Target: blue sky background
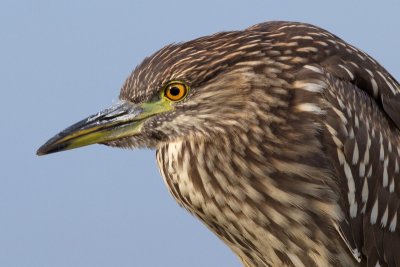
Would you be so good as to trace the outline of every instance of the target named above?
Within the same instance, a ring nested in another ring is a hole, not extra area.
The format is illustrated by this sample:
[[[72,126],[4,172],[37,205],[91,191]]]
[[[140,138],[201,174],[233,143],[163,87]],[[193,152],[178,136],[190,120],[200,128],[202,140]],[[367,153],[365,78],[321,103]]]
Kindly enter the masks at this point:
[[[0,5],[0,210],[0,266],[7,267],[72,266],[76,267],[129,266],[194,266],[240,266],[235,256],[199,222],[174,203],[165,187],[156,166],[154,151],[144,150],[136,151],[113,149],[98,145],[39,158],[35,154],[36,148],[50,137],[67,126],[113,103],[117,98],[120,87],[133,68],[144,58],[170,42],[182,41],[224,30],[242,29],[256,23],[271,20],[292,20],[313,23],[329,30],[369,53],[384,65],[396,78],[400,80],[400,1],[394,1],[211,1],[207,0],[197,1],[98,1],[1,0]]]

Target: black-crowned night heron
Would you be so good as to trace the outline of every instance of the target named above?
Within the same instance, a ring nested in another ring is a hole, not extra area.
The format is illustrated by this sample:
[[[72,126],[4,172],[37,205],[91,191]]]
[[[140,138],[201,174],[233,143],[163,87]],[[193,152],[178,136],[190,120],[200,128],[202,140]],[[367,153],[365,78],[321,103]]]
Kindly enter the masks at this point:
[[[127,79],[121,91],[119,103],[73,125],[52,138],[37,151],[41,155],[97,143],[120,147],[147,147],[156,149],[159,168],[171,193],[178,203],[200,219],[234,251],[246,266],[400,266],[400,232],[398,222],[400,198],[399,171],[400,149],[400,85],[384,68],[368,55],[328,32],[312,25],[292,22],[270,22],[256,25],[242,31],[223,32],[182,43],[167,46],[142,62]]]

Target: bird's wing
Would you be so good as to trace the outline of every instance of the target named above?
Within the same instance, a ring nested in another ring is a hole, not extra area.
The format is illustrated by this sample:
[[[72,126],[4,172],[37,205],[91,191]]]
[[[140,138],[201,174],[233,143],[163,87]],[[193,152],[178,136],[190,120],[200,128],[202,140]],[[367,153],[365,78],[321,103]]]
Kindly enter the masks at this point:
[[[400,128],[400,86],[396,79],[391,75],[373,59],[367,54],[357,50],[357,52],[349,53],[344,53],[341,49],[338,55],[329,57],[322,62],[321,65],[325,70],[326,72],[339,79],[347,82],[348,86],[353,85],[357,88],[367,93],[378,105],[382,107],[382,112],[393,121],[399,130]],[[346,52],[355,48],[345,43],[347,47]]]
[[[325,115],[323,121],[324,143],[327,157],[331,161],[340,190],[341,199],[339,204],[343,211],[345,217],[336,228],[354,256],[359,262],[373,266],[400,266],[400,230],[398,225],[398,220],[400,200],[400,176],[399,172],[400,156],[400,136],[399,127],[400,101],[398,97],[399,86],[392,77],[381,77],[394,83],[380,82],[381,86],[377,88],[370,75],[368,81],[364,76],[360,77],[361,71],[355,69],[341,61],[341,68],[334,57],[322,64],[305,66],[300,75],[301,85],[310,90],[314,90],[323,87],[321,104],[324,108]]]

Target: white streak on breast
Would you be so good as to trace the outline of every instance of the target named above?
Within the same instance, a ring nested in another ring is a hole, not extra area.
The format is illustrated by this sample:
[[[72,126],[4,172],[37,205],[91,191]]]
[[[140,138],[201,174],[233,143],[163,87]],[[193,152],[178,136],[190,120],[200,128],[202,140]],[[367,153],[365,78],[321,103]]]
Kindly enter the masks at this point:
[[[317,73],[322,74],[323,72],[321,69],[315,66],[310,65],[306,65],[303,67]]]
[[[365,176],[365,164],[362,162],[360,162],[359,167],[359,177],[362,178]]]
[[[377,197],[374,204],[371,212],[370,221],[370,222],[373,226],[376,222],[378,214],[378,197]]]
[[[388,157],[386,157],[384,161],[383,177],[383,182],[382,180],[383,187],[386,187],[388,184]]]
[[[346,118],[343,113],[344,112],[342,112],[336,108],[334,107],[332,107],[332,109],[339,117],[344,124],[347,124],[348,122]]]
[[[381,220],[381,227],[386,227],[388,218],[388,204],[387,206]]]
[[[389,229],[391,232],[395,232],[397,224],[397,211],[396,211],[392,219],[390,224]]]
[[[315,104],[311,103],[304,103],[297,105],[296,108],[299,111],[304,112],[308,112],[318,114],[324,114],[325,112],[319,107]]]
[[[368,199],[369,194],[368,183],[367,179],[364,179],[362,191],[362,202],[366,203]]]
[[[298,256],[292,253],[288,253],[287,255],[293,264],[294,266],[299,267],[305,267],[305,266],[301,260],[300,260]]]
[[[392,193],[394,192],[394,178],[392,178],[391,181],[389,188],[389,192]]]
[[[359,157],[359,153],[357,141],[356,143],[355,141],[355,145],[353,153],[352,164],[354,165],[358,163]]]

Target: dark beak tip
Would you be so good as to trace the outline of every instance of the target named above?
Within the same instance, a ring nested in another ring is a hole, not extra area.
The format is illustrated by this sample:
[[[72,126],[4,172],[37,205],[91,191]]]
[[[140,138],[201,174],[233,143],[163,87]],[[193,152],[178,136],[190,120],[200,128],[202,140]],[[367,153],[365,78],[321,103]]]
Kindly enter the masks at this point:
[[[143,111],[141,107],[123,102],[112,107],[97,113],[70,126],[51,138],[36,151],[36,156],[41,156],[54,153],[94,144],[109,141],[103,138],[105,134],[120,126],[124,126],[124,124],[134,123],[138,120],[134,118]],[[132,121],[126,121],[125,114],[132,117]],[[121,117],[125,118],[124,120],[118,121]],[[90,137],[92,133],[96,133],[94,136]],[[79,138],[85,138],[82,140]]]
[[[58,152],[65,150],[68,144],[56,144],[52,142],[49,141],[43,145],[36,151],[36,155],[39,156],[41,156]]]
[[[38,156],[42,156],[48,154],[49,154],[48,147],[44,145],[43,145],[36,151],[36,155]]]
[[[47,154],[45,150],[44,151],[43,147],[41,147],[36,151],[36,155],[38,156],[42,156]]]

